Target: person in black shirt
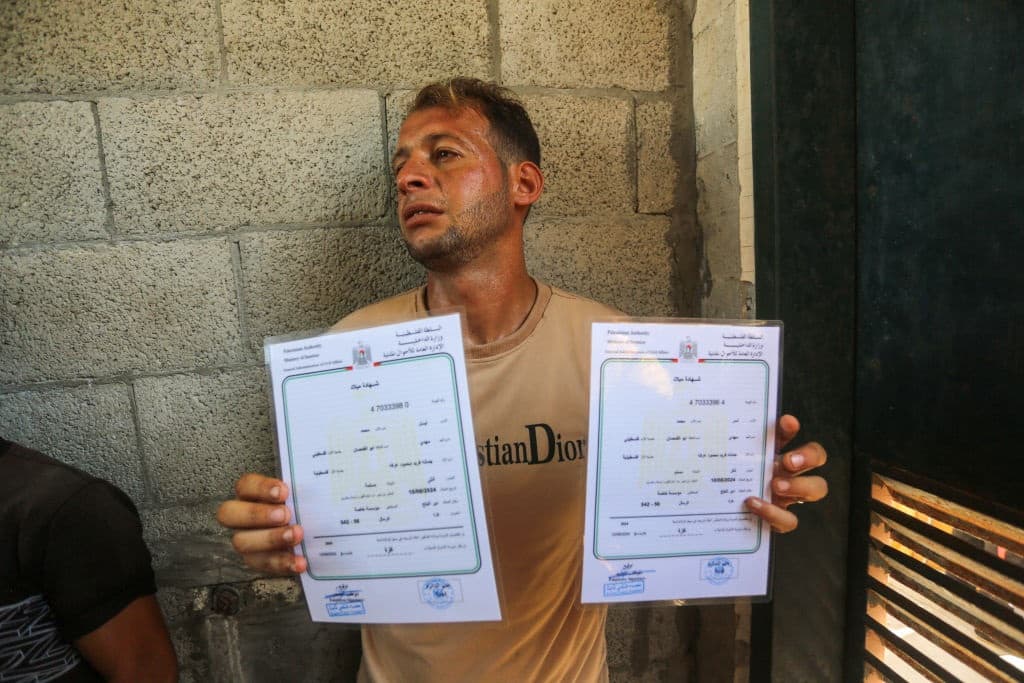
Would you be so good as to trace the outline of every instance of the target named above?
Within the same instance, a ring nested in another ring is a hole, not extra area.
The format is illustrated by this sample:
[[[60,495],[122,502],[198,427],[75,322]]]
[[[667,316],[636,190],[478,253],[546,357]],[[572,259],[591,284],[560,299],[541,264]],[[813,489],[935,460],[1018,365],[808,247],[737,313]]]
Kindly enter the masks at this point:
[[[140,519],[131,499],[113,485],[15,443],[0,439],[0,682],[176,681],[177,664],[173,646],[154,594],[156,589],[150,555],[143,541]]]

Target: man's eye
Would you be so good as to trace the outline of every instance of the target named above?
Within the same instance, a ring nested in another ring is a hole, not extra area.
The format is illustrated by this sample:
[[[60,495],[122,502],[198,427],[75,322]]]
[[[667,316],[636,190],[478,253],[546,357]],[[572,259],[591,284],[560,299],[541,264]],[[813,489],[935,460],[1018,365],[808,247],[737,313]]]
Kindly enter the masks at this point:
[[[435,152],[435,157],[442,160],[445,159],[452,158],[456,156],[454,152],[450,150],[440,149]]]

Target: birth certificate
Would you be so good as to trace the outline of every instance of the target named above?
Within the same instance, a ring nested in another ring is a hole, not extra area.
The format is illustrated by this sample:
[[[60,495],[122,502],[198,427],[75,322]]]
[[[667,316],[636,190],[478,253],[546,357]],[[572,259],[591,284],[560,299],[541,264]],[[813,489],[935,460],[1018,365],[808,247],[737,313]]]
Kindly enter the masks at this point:
[[[769,593],[770,528],[743,506],[749,496],[771,497],[768,487],[773,468],[781,325],[764,323],[643,322],[626,320],[592,325],[590,429],[582,597],[583,602],[622,602],[762,597]]]
[[[283,477],[290,488],[289,504],[304,533],[300,550],[309,564],[301,579],[313,620],[366,623],[435,622],[498,620],[500,615],[475,453],[459,314],[449,314],[373,328],[268,343],[266,349],[273,386],[277,437]]]

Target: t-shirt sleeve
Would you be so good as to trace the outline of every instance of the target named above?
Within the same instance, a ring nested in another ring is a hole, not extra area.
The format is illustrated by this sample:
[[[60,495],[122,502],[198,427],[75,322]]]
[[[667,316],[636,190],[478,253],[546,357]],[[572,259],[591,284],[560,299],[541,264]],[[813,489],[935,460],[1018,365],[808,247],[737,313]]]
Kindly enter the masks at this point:
[[[80,489],[59,508],[50,524],[44,565],[45,585],[44,592],[56,616],[59,630],[66,639],[72,641],[98,628],[138,597],[155,593],[156,589],[150,554],[143,540],[139,516],[130,499],[118,489],[103,481],[93,481]]]

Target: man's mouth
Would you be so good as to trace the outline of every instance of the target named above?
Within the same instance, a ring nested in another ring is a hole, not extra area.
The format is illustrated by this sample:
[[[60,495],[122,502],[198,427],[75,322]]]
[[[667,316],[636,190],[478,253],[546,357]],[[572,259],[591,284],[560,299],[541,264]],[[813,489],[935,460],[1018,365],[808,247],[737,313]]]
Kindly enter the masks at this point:
[[[404,208],[402,214],[403,222],[407,223],[420,217],[425,216],[438,215],[444,212],[440,208],[435,205],[421,202],[417,202],[409,205]]]

